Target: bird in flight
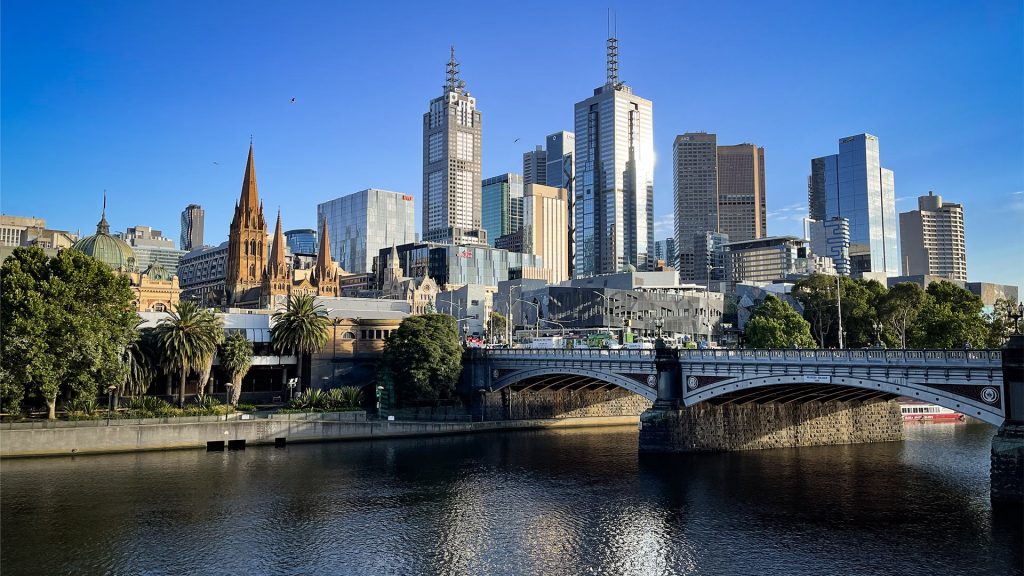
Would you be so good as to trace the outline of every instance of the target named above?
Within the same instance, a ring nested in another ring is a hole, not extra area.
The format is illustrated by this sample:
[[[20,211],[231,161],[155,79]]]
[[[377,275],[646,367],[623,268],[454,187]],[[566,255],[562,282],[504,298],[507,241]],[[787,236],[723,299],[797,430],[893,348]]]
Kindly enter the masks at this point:
[[[290,103],[296,103],[296,98],[294,97],[292,97],[290,101]]]
[[[514,143],[517,143],[519,140],[519,138],[516,138],[514,141]]]
[[[215,161],[213,161],[214,166],[215,165],[219,165],[219,162]]]

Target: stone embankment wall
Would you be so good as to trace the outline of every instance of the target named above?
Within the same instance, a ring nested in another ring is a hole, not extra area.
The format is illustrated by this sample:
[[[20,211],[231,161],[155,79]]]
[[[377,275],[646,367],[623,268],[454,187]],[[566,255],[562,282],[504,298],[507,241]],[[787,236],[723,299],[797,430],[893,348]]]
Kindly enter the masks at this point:
[[[717,405],[702,403],[677,410],[650,410],[641,415],[640,450],[647,452],[686,452],[748,450],[789,447],[893,441],[903,440],[903,425],[899,405],[894,400],[868,402],[811,402],[800,404],[729,404]]]
[[[486,420],[515,420],[543,418],[626,417],[637,417],[652,406],[652,402],[644,397],[618,387],[601,390],[533,390],[517,391],[508,388],[483,395],[484,410],[481,415],[479,405],[474,407],[474,413],[480,415]]]
[[[992,440],[990,473],[991,481],[991,498],[993,502],[1007,502],[1019,505],[1024,502],[1024,425],[1012,423],[1002,425]]]

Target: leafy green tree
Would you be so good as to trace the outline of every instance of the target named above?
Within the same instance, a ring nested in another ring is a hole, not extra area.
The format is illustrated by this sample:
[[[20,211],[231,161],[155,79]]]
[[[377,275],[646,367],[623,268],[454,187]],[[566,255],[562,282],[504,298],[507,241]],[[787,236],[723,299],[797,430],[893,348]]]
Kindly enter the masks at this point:
[[[992,330],[982,314],[983,304],[980,297],[948,281],[930,283],[925,293],[928,297],[911,334],[910,341],[913,346],[919,348],[942,348],[985,347]]]
[[[95,397],[99,389],[113,383],[124,383],[127,368],[122,358],[125,348],[137,337],[135,328],[138,317],[134,305],[134,297],[126,278],[115,274],[103,263],[76,250],[63,250],[50,259],[39,247],[18,247],[3,263],[0,272],[0,384],[4,411],[20,412],[24,399],[38,399],[47,406],[49,419],[55,418],[56,401],[61,394],[68,399]]]
[[[989,332],[986,341],[986,347],[992,349],[1000,348],[1005,345],[1013,330],[1013,325],[1007,315],[1008,307],[1012,304],[1006,299],[1000,298],[994,303],[992,311],[985,314],[986,321],[989,327]]]
[[[926,293],[918,284],[910,282],[904,282],[895,285],[887,291],[880,301],[878,309],[879,317],[894,336],[894,344],[903,349],[907,348],[909,335],[927,301]]]
[[[842,296],[843,327],[845,345],[850,348],[860,348],[869,346],[874,344],[876,340],[876,332],[874,326],[878,320],[877,311],[881,298],[886,294],[886,288],[876,281],[855,280],[843,277],[842,282],[843,289]]]
[[[395,393],[400,404],[433,403],[454,397],[456,385],[461,372],[462,347],[454,318],[440,313],[406,317],[386,343],[382,363],[394,383]]]
[[[271,341],[274,348],[283,353],[289,352],[296,355],[298,366],[298,392],[302,392],[302,368],[304,355],[315,353],[322,349],[329,337],[328,327],[331,323],[323,306],[316,304],[313,295],[302,294],[289,296],[285,309],[275,313],[272,318],[274,323],[271,329]]]
[[[792,290],[792,296],[804,306],[804,318],[809,322],[812,335],[821,347],[836,347],[838,343],[837,329],[838,325],[836,292],[840,284],[837,281],[837,277],[820,274],[813,274],[806,278],[801,280],[795,284]]]
[[[248,372],[251,366],[253,357],[253,345],[241,332],[234,332],[226,340],[219,353],[221,367],[231,375],[232,388],[231,399],[231,406],[237,406],[241,391],[242,380]]]
[[[224,340],[223,323],[211,310],[199,308],[195,302],[186,300],[180,302],[170,314],[158,323],[159,337],[165,366],[174,366],[180,373],[179,394],[179,407],[184,407],[186,382],[188,373],[203,366],[206,361],[216,353],[217,347]]]
[[[754,311],[745,326],[745,336],[748,343],[755,348],[809,348],[815,346],[815,342],[810,333],[810,324],[787,303],[770,294]]]
[[[507,329],[507,320],[505,316],[498,312],[494,312],[492,311],[489,316],[488,329],[488,333],[491,340],[503,340]]]
[[[152,358],[147,348],[147,343],[143,339],[141,331],[137,338],[128,345],[123,354],[123,360],[126,366],[126,378],[118,393],[119,397],[124,395],[137,396],[145,394],[156,373]]]

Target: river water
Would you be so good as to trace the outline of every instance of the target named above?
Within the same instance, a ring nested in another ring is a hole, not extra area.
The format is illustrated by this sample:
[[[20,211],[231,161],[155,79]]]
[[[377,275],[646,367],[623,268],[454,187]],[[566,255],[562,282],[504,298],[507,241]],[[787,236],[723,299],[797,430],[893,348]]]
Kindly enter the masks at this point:
[[[905,442],[683,456],[638,456],[636,428],[494,433],[432,438],[254,448],[235,452],[186,451],[4,461],[0,470],[0,569],[4,575],[27,574],[691,574],[728,575],[793,574],[987,574],[1004,576],[1022,573],[1022,520],[1014,514],[993,514],[989,501],[988,455],[993,428],[981,424],[918,424],[908,427]]]

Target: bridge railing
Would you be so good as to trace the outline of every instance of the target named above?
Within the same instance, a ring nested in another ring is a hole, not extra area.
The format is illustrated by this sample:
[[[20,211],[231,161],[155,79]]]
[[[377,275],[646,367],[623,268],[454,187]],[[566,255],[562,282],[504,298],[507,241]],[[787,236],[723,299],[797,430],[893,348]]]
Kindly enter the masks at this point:
[[[639,358],[654,359],[656,350],[648,349],[570,349],[564,348],[548,349],[514,348],[512,349],[479,349],[471,351],[476,355],[483,357],[524,357],[537,358],[541,357],[610,359]]]
[[[679,359],[695,361],[753,361],[799,363],[838,362],[893,364],[922,363],[951,364],[959,363],[992,365],[1001,363],[1001,350],[904,350],[876,349],[845,349],[841,350],[827,349],[679,349]]]

